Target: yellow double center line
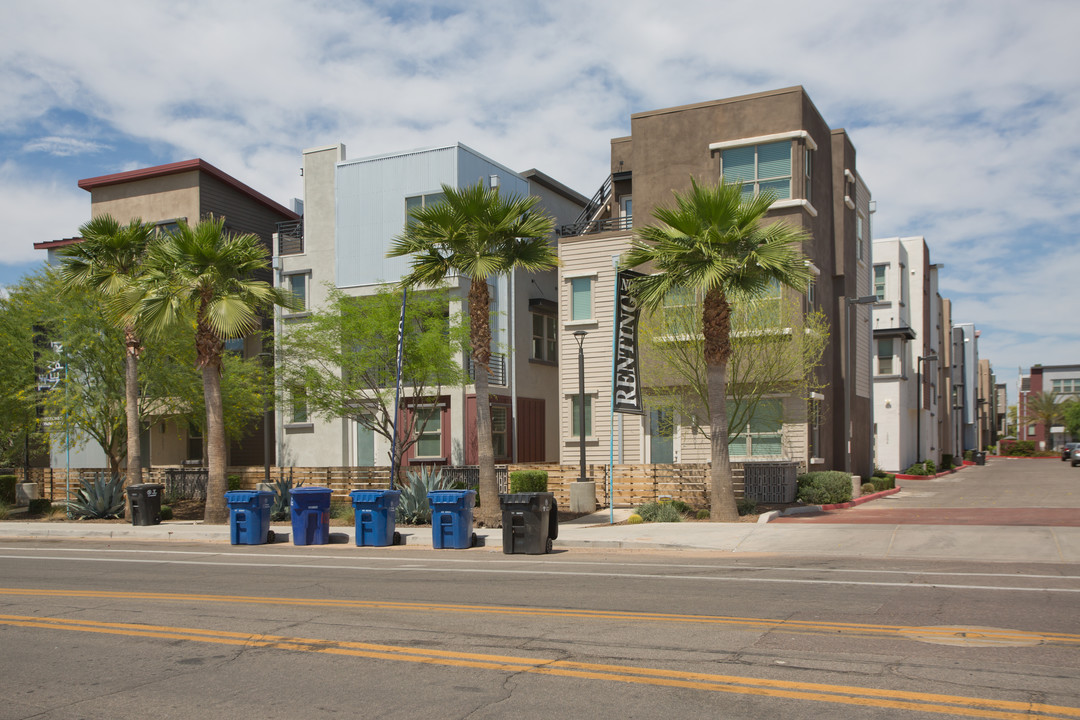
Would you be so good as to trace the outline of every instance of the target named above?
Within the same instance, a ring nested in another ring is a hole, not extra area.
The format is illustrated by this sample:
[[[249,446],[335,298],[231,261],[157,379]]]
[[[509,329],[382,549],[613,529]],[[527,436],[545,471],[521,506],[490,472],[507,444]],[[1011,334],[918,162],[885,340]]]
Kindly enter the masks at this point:
[[[1037,717],[1062,720],[1080,718],[1080,709],[1050,705],[946,695],[774,680],[615,665],[583,663],[542,658],[530,658],[445,651],[376,644],[174,627],[13,615],[0,615],[0,624],[21,627],[176,640],[273,649],[436,665],[577,678],[831,703],[1009,720]]]
[[[715,616],[602,610],[469,605],[423,602],[279,598],[247,596],[131,592],[0,588],[0,596],[25,596],[183,602],[201,602],[405,611],[429,613],[434,612],[480,614],[507,616],[582,618],[597,620],[715,625],[798,634],[838,634],[874,637],[897,637],[908,639],[914,634],[925,640],[936,638],[956,638],[965,629],[957,627],[940,628],[879,624],[789,620],[727,616]],[[971,632],[987,643],[1057,645],[1075,646],[1080,644],[1080,635],[1075,634],[984,628],[969,628]]]

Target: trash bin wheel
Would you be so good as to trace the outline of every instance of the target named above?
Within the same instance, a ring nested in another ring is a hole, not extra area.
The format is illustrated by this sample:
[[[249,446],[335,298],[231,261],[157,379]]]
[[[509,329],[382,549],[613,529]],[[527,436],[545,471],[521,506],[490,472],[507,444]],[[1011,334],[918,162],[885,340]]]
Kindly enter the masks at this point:
[[[470,545],[470,547],[476,547],[478,544],[478,539],[476,534],[475,532],[471,534]]]
[[[393,533],[393,537],[392,544],[395,545],[401,545],[401,536],[400,532],[396,531]]]
[[[547,538],[546,543],[545,549],[545,553],[551,553],[553,550],[553,542],[551,538]]]
[[[276,539],[276,533],[272,530],[268,530],[266,540],[267,543],[270,544],[274,543]]]

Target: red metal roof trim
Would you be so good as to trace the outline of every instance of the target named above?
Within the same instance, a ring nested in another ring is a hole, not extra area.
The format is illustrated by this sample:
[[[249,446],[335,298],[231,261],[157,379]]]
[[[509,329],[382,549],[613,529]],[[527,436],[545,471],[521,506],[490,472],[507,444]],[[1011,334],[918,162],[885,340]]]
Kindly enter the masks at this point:
[[[159,177],[196,170],[209,174],[274,211],[284,215],[291,220],[300,220],[299,215],[201,159],[193,159],[147,168],[84,179],[78,182],[79,187],[88,191],[98,188],[150,178]]]
[[[45,250],[58,248],[79,243],[83,241],[83,237],[76,237],[72,238],[68,238],[34,243],[34,249]]]

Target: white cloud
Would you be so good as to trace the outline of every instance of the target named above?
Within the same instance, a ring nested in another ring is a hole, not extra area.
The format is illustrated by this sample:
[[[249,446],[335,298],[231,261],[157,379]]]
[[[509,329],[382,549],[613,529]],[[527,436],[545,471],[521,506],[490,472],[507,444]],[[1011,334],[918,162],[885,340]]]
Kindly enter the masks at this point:
[[[112,149],[107,145],[90,140],[70,137],[46,136],[29,141],[23,147],[23,152],[42,152],[61,157],[101,152]]]
[[[88,219],[90,208],[89,195],[67,179],[32,177],[26,168],[7,160],[0,165],[0,217],[5,218],[5,227],[0,239],[0,263],[15,264],[45,260],[45,252],[33,248],[34,243],[76,236],[78,227]]]
[[[1055,0],[960,0],[947,3],[866,3],[853,0],[778,0],[767,7],[701,0],[673,0],[662,8],[643,0],[592,3],[558,0],[536,3],[266,1],[255,14],[248,4],[223,2],[137,3],[105,18],[93,5],[72,0],[45,4],[19,0],[6,4],[0,52],[0,140],[15,138],[15,147],[89,151],[104,140],[74,126],[47,130],[52,146],[25,133],[49,109],[77,109],[123,138],[171,150],[171,160],[201,157],[280,201],[300,194],[299,150],[343,140],[351,157],[460,140],[518,170],[536,166],[590,196],[609,170],[609,139],[629,134],[630,113],[803,84],[829,124],[847,128],[858,152],[860,171],[878,202],[875,235],[926,235],[933,260],[945,262],[942,291],[956,293],[957,314],[986,327],[984,345],[1006,354],[1061,331],[1041,318],[1057,302],[1078,300],[1064,274],[1038,272],[1080,220],[1080,79],[1080,51],[1072,36],[1080,21],[1080,4]],[[35,174],[34,156],[25,156],[17,182],[1,176],[2,190],[18,194],[4,218],[47,239],[72,232],[41,229],[42,221],[73,228],[72,218],[53,219],[53,203],[32,198],[34,192],[86,209],[72,178]],[[1048,344],[1030,344],[1024,365],[1045,360]],[[24,241],[8,235],[3,249],[20,256]],[[111,164],[128,168],[139,161],[122,157]]]

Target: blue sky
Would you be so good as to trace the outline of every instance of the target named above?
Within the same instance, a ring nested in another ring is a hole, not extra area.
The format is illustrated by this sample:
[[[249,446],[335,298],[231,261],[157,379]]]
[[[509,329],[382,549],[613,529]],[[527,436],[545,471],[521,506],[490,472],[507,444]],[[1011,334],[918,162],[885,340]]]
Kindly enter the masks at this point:
[[[89,213],[89,195],[75,184],[84,177],[200,157],[281,202],[300,195],[300,151],[306,148],[344,141],[350,157],[460,141],[516,169],[539,168],[590,197],[609,170],[609,139],[628,134],[630,113],[803,84],[829,125],[847,129],[858,152],[858,168],[877,201],[874,237],[925,235],[933,262],[944,263],[940,292],[954,301],[954,320],[981,328],[980,355],[991,360],[1000,379],[1013,380],[1018,366],[1080,362],[1080,340],[1072,313],[1080,304],[1075,258],[1080,257],[1080,51],[1073,35],[1080,24],[1080,4],[1069,0],[999,0],[881,3],[848,0],[745,2],[549,0],[539,3],[264,0],[256,5],[231,0],[133,3],[112,14],[86,2],[7,0],[0,35],[0,204],[5,226],[0,238],[0,285],[13,282],[43,259],[32,243],[74,235]]]

